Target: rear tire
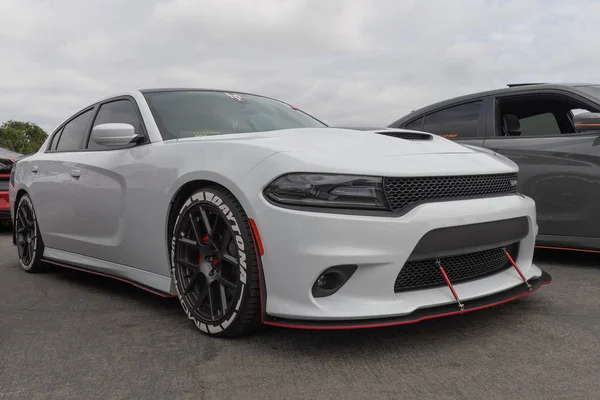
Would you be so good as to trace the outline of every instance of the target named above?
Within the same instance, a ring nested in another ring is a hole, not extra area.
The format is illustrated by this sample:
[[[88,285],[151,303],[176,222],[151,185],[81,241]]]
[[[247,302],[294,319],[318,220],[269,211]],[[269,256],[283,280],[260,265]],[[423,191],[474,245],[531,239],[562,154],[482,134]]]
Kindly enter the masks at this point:
[[[196,191],[184,201],[178,210],[171,242],[171,270],[177,294],[183,309],[199,330],[208,335],[218,337],[232,337],[248,334],[260,325],[260,292],[258,274],[258,262],[247,216],[238,200],[229,192],[219,187],[210,186]]]
[[[43,268],[41,259],[44,250],[44,246],[39,229],[33,205],[29,196],[25,193],[19,201],[16,209],[14,225],[15,235],[15,239],[21,265],[26,272],[33,273],[41,272]]]

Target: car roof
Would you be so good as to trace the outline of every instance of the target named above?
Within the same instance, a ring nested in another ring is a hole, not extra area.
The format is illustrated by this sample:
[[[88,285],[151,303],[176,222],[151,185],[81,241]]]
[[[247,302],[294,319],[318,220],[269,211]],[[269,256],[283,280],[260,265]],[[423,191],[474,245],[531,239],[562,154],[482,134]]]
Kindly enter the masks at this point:
[[[162,88],[151,88],[139,89],[140,92],[144,94],[147,93],[165,92],[176,91],[200,91],[215,92],[234,93],[243,94],[256,95],[256,94],[237,91],[231,90],[218,89],[208,88],[184,87],[164,87]]]
[[[408,114],[391,123],[390,125],[403,122],[412,118],[413,115],[422,114],[445,106],[468,101],[483,97],[491,96],[509,93],[525,93],[538,90],[563,90],[580,93],[577,89],[579,87],[600,85],[595,83],[515,83],[511,84],[507,84],[507,87],[477,92],[450,98],[427,105],[418,109],[413,110]]]
[[[268,99],[279,102],[284,104],[289,105],[288,103],[279,99],[266,96],[254,93],[240,91],[220,89],[206,88],[182,87],[174,87],[170,88],[153,88],[139,89],[139,93],[145,94],[167,92],[197,91],[227,93],[240,94],[259,97]]]

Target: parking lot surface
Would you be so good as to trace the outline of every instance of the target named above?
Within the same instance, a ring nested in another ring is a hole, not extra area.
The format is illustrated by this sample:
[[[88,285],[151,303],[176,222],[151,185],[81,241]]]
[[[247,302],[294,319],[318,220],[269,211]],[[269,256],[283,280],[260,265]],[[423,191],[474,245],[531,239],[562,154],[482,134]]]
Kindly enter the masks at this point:
[[[599,399],[600,388],[600,254],[538,251],[536,263],[552,275],[554,281],[531,296],[492,309],[405,326],[367,330],[320,332],[270,328],[248,337],[226,340],[213,339],[203,336],[184,315],[176,299],[161,299],[125,283],[53,266],[40,275],[28,274],[21,270],[7,230],[0,233],[0,399],[350,399]]]

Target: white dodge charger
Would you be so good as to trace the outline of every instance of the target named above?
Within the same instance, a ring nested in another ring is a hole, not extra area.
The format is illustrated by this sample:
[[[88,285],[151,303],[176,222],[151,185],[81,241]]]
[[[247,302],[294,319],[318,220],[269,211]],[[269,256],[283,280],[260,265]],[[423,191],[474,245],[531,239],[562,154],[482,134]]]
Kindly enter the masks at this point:
[[[202,332],[216,336],[239,336],[262,324],[311,329],[338,329],[398,325],[485,308],[525,296],[552,279],[532,263],[536,226],[534,201],[517,192],[517,165],[500,155],[422,132],[389,129],[373,130],[334,129],[294,107],[280,101],[251,94],[195,89],[156,89],[124,93],[90,104],[62,123],[36,153],[18,160],[10,175],[9,194],[15,242],[23,270],[36,273],[49,263],[123,280],[162,296],[177,296],[186,314]]]

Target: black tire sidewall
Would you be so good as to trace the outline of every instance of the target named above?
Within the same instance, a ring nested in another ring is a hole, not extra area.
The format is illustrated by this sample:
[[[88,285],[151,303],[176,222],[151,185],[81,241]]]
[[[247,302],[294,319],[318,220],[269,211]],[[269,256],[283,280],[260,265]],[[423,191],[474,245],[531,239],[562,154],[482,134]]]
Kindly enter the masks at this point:
[[[242,215],[243,211],[239,204],[234,204],[234,197],[223,191],[215,188],[205,188],[197,191],[187,198],[183,205],[179,208],[171,237],[170,252],[171,273],[175,288],[182,307],[188,318],[194,322],[198,329],[207,334],[215,336],[228,336],[229,332],[236,330],[236,324],[243,315],[250,295],[250,280],[256,268],[256,263],[252,238],[249,230],[246,216]],[[183,218],[192,207],[201,204],[213,205],[231,226],[238,253],[239,285],[231,308],[224,317],[214,322],[202,320],[191,311],[179,287],[177,268],[175,260],[176,256],[176,239]]]

